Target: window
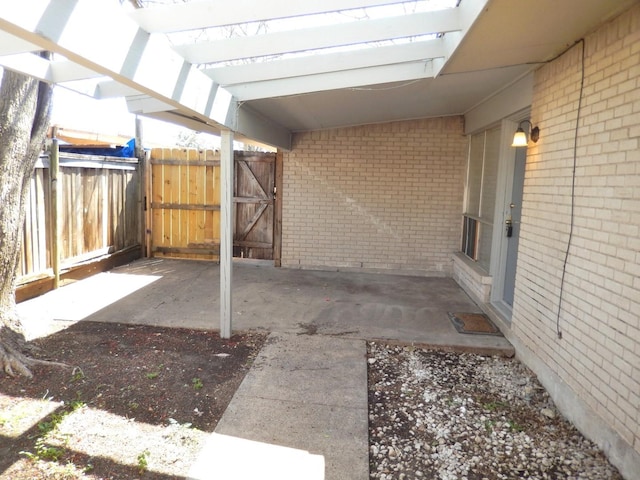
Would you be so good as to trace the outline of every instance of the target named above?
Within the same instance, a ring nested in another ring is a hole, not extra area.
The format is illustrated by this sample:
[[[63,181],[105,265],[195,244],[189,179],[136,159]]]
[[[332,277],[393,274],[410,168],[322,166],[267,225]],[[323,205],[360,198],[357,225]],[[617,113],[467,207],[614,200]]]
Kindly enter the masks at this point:
[[[476,260],[477,258],[476,251],[477,253],[478,228],[479,224],[475,219],[465,216],[463,222],[463,228],[462,251],[470,258]]]
[[[488,272],[491,258],[491,243],[493,232],[497,179],[500,143],[500,126],[471,136],[470,140],[467,179],[466,201],[463,222],[462,252],[476,262]]]

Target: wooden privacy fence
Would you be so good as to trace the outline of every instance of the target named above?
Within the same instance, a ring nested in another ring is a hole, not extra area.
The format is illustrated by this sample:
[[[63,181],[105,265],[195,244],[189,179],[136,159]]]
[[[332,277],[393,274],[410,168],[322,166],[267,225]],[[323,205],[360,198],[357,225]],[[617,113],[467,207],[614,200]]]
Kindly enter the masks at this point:
[[[152,149],[151,154],[147,196],[150,209],[147,215],[147,249],[149,255],[180,258],[217,260],[219,255],[220,229],[220,155],[218,151],[189,149]],[[234,203],[235,207],[234,256],[261,259],[274,259],[274,226],[277,222],[274,189],[276,178],[276,153],[234,152]]]
[[[60,233],[57,247],[60,256],[62,268],[69,269],[72,265],[109,254],[139,248],[141,239],[140,212],[139,168],[137,159],[61,153],[57,186],[58,192],[58,222]],[[30,194],[27,202],[20,264],[18,268],[18,284],[25,283],[36,278],[51,276],[55,237],[52,226],[52,197],[50,159],[48,155],[40,158],[31,179]]]
[[[220,226],[220,153],[210,150],[180,149],[163,149],[157,148],[151,150],[150,188],[147,192],[147,199],[150,199],[150,212],[147,216],[147,250],[154,256],[200,259],[217,259],[219,252]]]
[[[16,297],[19,301],[50,289],[57,249],[63,271],[70,272],[79,265],[114,253],[115,260],[106,260],[113,266],[118,263],[136,258],[144,252],[148,256],[217,260],[219,255],[220,229],[220,152],[189,149],[153,149],[148,157],[150,165],[139,164],[137,159],[66,153],[60,155],[58,179],[58,243],[53,231],[52,174],[49,155],[41,156],[31,179],[30,197],[27,203],[20,263],[18,269],[18,289]],[[280,199],[274,194],[282,176],[281,155],[273,153],[234,152],[234,256],[274,260],[279,266],[281,213]],[[34,280],[49,282],[41,287]],[[92,266],[92,272],[99,270]]]

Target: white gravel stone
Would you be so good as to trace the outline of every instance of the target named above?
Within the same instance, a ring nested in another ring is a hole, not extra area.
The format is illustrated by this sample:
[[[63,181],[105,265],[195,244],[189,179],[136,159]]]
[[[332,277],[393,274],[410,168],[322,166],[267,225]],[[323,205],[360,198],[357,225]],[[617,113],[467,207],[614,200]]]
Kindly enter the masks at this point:
[[[372,479],[426,478],[433,479],[484,479],[488,480],[517,478],[540,479],[620,480],[621,476],[596,447],[558,414],[548,395],[531,372],[516,360],[467,354],[460,354],[386,345],[370,342],[369,347],[369,372],[370,404],[370,455]]]

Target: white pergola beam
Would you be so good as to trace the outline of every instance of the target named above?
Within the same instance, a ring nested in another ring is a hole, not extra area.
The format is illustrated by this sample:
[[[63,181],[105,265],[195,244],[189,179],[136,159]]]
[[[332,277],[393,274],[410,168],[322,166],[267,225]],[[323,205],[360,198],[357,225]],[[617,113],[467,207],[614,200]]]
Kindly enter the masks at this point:
[[[42,81],[49,82],[51,74],[50,67],[50,61],[32,53],[19,53],[21,54],[7,55],[0,57],[0,66],[9,70],[16,71],[32,77]]]
[[[135,96],[126,97],[126,101],[129,112],[143,115],[157,112],[174,110],[171,105],[154,98],[147,95],[139,95]]]
[[[123,97],[133,96],[142,94],[139,91],[131,87],[124,85],[113,80],[104,80],[96,85],[92,95],[94,98],[101,99]]]
[[[217,86],[213,80],[189,63],[173,50],[164,36],[148,34],[129,18],[118,4],[110,0],[32,0],[28,2],[0,2],[0,29],[42,49],[58,53],[75,63],[112,79],[139,92],[166,103],[176,109],[205,123],[215,124],[219,127],[233,129],[235,118],[227,116],[233,103],[232,94]],[[285,132],[274,132],[273,138],[256,139],[271,144],[271,140],[285,136]],[[290,145],[274,145],[290,149]]]
[[[345,74],[345,72],[334,72],[306,77],[295,77],[269,81],[235,85],[227,87],[240,102],[244,101],[285,96],[339,89],[364,87],[379,84],[415,80],[433,77],[434,71],[432,60],[394,65],[390,65],[352,70]]]
[[[0,65],[7,69],[17,71],[49,83],[57,83],[71,82],[101,77],[101,75],[92,70],[72,62],[66,60],[54,61],[49,60],[31,52],[0,56]]]
[[[174,46],[176,50],[190,62],[196,64],[221,62],[233,60],[298,52],[423,35],[455,31],[461,29],[458,9],[441,10],[372,20],[365,20],[343,24],[308,28],[289,31],[243,37],[237,37],[209,42],[200,42],[189,45]]]
[[[24,40],[1,30],[0,31],[0,55],[12,55],[41,50],[38,46]]]
[[[256,138],[268,137],[273,134],[273,126],[272,121],[258,114],[245,105],[234,107],[235,116],[237,117],[236,126],[236,130],[234,130],[234,140],[263,148],[270,148],[275,144],[291,144],[291,135],[290,133],[268,144],[257,141]],[[202,132],[218,136],[221,136],[221,129],[186,116],[182,115],[179,111],[173,110],[159,111],[143,113],[138,114],[149,118],[182,126],[191,130],[198,132]],[[248,136],[241,132],[250,131],[253,136]]]
[[[101,78],[97,78],[93,79],[89,79],[77,81],[57,83],[57,87],[58,86],[85,96],[92,97],[95,91],[97,85],[101,80]]]
[[[251,0],[210,0],[194,2],[173,4],[133,10],[129,14],[145,31],[153,33],[166,33],[245,23],[316,14],[403,3],[408,0],[324,0],[322,2],[306,1],[276,0],[263,0],[259,1]]]
[[[435,76],[438,76],[448,61],[463,41],[466,35],[471,29],[476,22],[490,0],[464,0],[456,9],[459,14],[460,27],[459,31],[451,32],[444,36],[446,54],[441,65],[435,72]]]
[[[90,69],[76,63],[65,60],[61,61],[54,61],[50,63],[51,77],[51,83],[59,83],[89,79],[102,77],[104,76]]]
[[[252,132],[257,135],[255,138],[259,138],[264,136],[269,132],[276,130],[272,120],[262,115],[257,113],[246,105],[247,104],[235,103],[234,114],[236,121],[236,127],[235,132],[241,135],[236,135],[236,137],[242,136],[246,138],[251,138],[247,132]],[[292,139],[292,135],[289,131],[288,135],[279,139],[279,144],[287,144],[291,145]]]
[[[248,78],[256,82],[291,77],[296,77],[357,69],[425,60],[444,56],[445,52],[442,38],[423,41],[418,41],[401,45],[396,45],[346,52],[320,55],[311,57],[277,60],[233,66],[204,69],[203,71],[217,83],[224,86],[241,83],[246,83]]]

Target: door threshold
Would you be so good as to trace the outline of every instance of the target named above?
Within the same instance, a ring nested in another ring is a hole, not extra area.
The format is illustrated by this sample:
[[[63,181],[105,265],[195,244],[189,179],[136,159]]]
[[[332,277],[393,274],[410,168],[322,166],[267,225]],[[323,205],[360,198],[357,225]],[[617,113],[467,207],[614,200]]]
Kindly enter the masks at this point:
[[[499,324],[499,327],[505,327],[510,329],[511,325],[512,317],[512,307],[507,304],[503,301],[495,301],[486,304],[483,306],[485,311],[493,321]]]

